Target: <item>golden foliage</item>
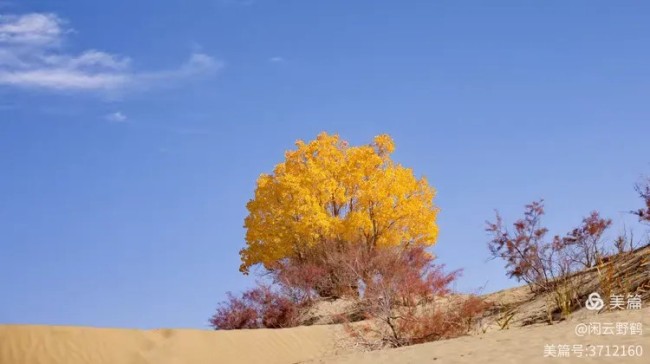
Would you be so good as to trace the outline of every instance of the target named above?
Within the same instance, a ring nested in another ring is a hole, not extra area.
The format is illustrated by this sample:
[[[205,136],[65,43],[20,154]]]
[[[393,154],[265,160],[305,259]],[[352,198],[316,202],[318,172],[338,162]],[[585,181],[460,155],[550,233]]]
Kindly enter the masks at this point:
[[[338,244],[363,244],[370,249],[378,247],[417,244],[427,246],[434,244],[438,234],[436,219],[438,210],[433,203],[435,191],[424,178],[417,179],[411,170],[393,162],[390,157],[395,145],[389,135],[378,135],[371,144],[353,147],[335,135],[329,135],[323,132],[314,140],[308,143],[297,141],[297,149],[285,152],[285,161],[277,165],[272,174],[262,174],[258,179],[254,197],[247,205],[249,214],[245,221],[247,247],[240,252],[242,263],[240,270],[245,273],[255,264],[262,264],[268,268],[274,263],[285,258],[301,258],[308,250],[325,242],[334,242]]]

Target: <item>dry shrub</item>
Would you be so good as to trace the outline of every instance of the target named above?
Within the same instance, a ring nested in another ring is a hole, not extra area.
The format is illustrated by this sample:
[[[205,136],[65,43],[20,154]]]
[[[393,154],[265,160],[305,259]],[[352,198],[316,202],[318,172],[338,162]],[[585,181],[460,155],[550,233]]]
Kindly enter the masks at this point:
[[[383,250],[374,255],[368,263],[373,267],[372,274],[364,279],[366,287],[360,302],[369,322],[346,325],[347,330],[353,339],[367,349],[376,349],[384,347],[398,347],[459,336],[468,333],[478,317],[482,314],[486,307],[484,301],[477,297],[471,296],[467,298],[452,296],[449,286],[459,275],[459,271],[445,273],[442,266],[433,264],[434,257],[421,248],[415,247],[398,250]]]
[[[413,306],[407,306],[395,305],[388,310],[386,306],[368,307],[367,316],[369,320],[362,323],[350,324],[345,325],[346,330],[354,341],[366,349],[373,350],[389,347],[400,347],[456,337],[468,334],[486,309],[488,305],[481,299],[474,296],[467,297],[454,297],[448,305],[441,307],[432,302]]]
[[[636,239],[633,229],[628,229],[625,225],[620,234],[615,238],[614,242],[615,254],[621,254],[628,253],[632,252],[642,245],[642,241],[640,239]]]
[[[566,318],[572,313],[575,307],[580,305],[579,298],[579,291],[575,277],[565,275],[558,279],[554,286],[553,285],[552,293],[555,306],[559,309],[562,317]],[[552,312],[548,314],[551,318],[550,323],[552,323]]]
[[[216,330],[250,329],[261,328],[280,328],[297,326],[299,322],[299,315],[304,306],[304,302],[294,300],[284,294],[274,291],[270,286],[260,285],[259,286],[243,293],[241,297],[236,297],[228,292],[228,300],[220,304],[215,315],[210,319],[210,323]]]
[[[303,314],[319,299],[345,296],[354,300],[354,313],[342,314],[337,317],[338,322],[344,322],[352,338],[366,348],[395,347],[458,336],[468,332],[486,307],[482,300],[474,296],[466,297],[451,295],[450,284],[458,278],[460,271],[445,272],[444,266],[434,264],[434,257],[421,246],[384,247],[372,249],[363,244],[346,244],[326,243],[302,254],[300,259],[285,259],[272,266],[267,273],[274,285],[270,286],[262,285],[244,293],[240,298],[230,295],[228,300],[220,305],[210,322],[215,329],[270,328],[291,327],[299,324]],[[365,323],[351,323],[360,320],[367,319]]]
[[[511,307],[507,308],[502,308],[497,312],[496,321],[498,325],[500,330],[505,330],[509,329],[510,324],[512,320],[515,316],[517,312],[516,311],[516,307]]]
[[[613,296],[620,295],[635,294],[641,286],[641,292],[643,292],[643,285],[642,280],[643,274],[639,274],[645,264],[647,264],[648,256],[643,256],[639,258],[638,266],[634,266],[634,258],[631,260],[621,256],[618,256],[607,259],[601,259],[596,267],[597,271],[600,290],[602,296],[606,303],[605,309],[611,309],[610,301]]]
[[[611,225],[611,220],[603,218],[597,212],[593,212],[582,220],[581,224],[563,237],[557,236],[547,238],[548,229],[540,224],[545,211],[542,200],[526,205],[524,216],[513,224],[514,229],[511,233],[504,225],[501,216],[497,213],[495,222],[488,222],[487,230],[492,236],[488,246],[493,258],[500,258],[506,261],[507,276],[525,281],[534,293],[550,293],[548,311],[549,322],[553,322],[555,307],[560,312],[562,317],[568,316],[576,307],[580,306],[579,287],[574,273],[586,268],[594,267],[605,257],[611,254],[602,238],[603,234]],[[618,250],[625,250],[624,244],[619,243],[620,247],[614,244]]]
[[[300,300],[305,300],[310,302],[314,299],[320,296],[327,284],[328,277],[327,270],[322,266],[317,265],[310,262],[297,262],[287,259],[276,263],[268,272],[273,282],[283,288],[286,293],[290,296]]]
[[[545,236],[549,230],[541,225],[541,218],[544,214],[543,201],[537,201],[525,206],[524,218],[517,220],[513,225],[515,233],[510,233],[504,225],[501,217],[497,211],[495,222],[487,222],[488,225],[486,229],[493,237],[487,244],[493,258],[500,258],[506,261],[506,272],[509,277],[526,282],[533,291],[542,291],[547,289],[551,276],[549,261],[554,252],[552,244],[545,241]]]
[[[359,296],[360,282],[372,269],[372,261],[377,249],[368,249],[364,244],[350,244],[332,241],[325,241],[318,245],[304,250],[297,256],[283,259],[270,266],[268,273],[271,277],[273,282],[292,291],[296,295],[306,297],[310,300],[316,298],[336,299],[343,297],[355,297]]]
[[[603,296],[607,302],[605,302],[609,305],[609,300],[611,296],[615,293],[617,289],[615,279],[615,266],[609,262],[608,262],[603,259],[599,259],[597,270],[599,282],[600,291]]]
[[[412,312],[395,319],[408,331],[414,331],[419,324],[414,322],[417,305],[428,303],[434,298],[450,294],[449,284],[458,277],[459,271],[445,273],[442,266],[433,264],[434,257],[420,246],[386,247],[371,249],[362,244],[323,244],[302,255],[302,259],[284,259],[273,266],[267,272],[273,286],[260,286],[244,293],[241,297],[229,296],[228,300],[220,305],[210,322],[217,329],[257,328],[263,327],[272,328],[296,326],[300,321],[301,314],[309,309],[318,299],[348,297],[356,301],[354,312],[344,313],[337,320],[346,322],[355,321],[366,318],[381,318],[389,326],[394,325],[393,310],[399,307],[408,307]],[[403,345],[400,333],[391,345]],[[414,341],[414,336],[408,333],[406,342]]]
[[[582,223],[579,227],[574,229],[562,239],[562,243],[565,249],[571,249],[567,256],[574,261],[571,263],[577,263],[584,268],[591,268],[597,263],[598,259],[606,254],[602,240],[603,233],[612,225],[612,219],[605,219],[601,218],[598,212],[594,211],[587,217],[583,219]]]
[[[603,234],[611,225],[611,220],[601,218],[598,212],[592,212],[589,216],[584,218],[580,226],[574,229],[564,237],[556,236],[547,240],[548,229],[541,225],[541,219],[545,212],[542,200],[526,205],[523,218],[516,221],[513,225],[514,229],[512,233],[505,227],[499,214],[497,213],[495,222],[488,222],[486,230],[493,236],[487,245],[493,258],[500,258],[506,261],[507,276],[526,282],[533,292],[545,292],[556,288],[564,290],[572,283],[565,280],[566,277],[582,268],[588,268],[596,265],[599,259],[607,254],[605,246],[601,238]],[[555,293],[565,295],[564,291]]]
[[[362,278],[366,286],[365,289],[364,298],[369,299],[385,298],[394,300],[403,305],[415,305],[434,296],[443,296],[451,292],[449,285],[461,275],[459,270],[448,273],[444,273],[444,266],[433,264],[434,256],[427,252],[424,248],[416,246],[396,249],[383,249],[375,253],[367,262],[369,267]]]
[[[650,177],[642,183],[637,184],[636,189],[639,195],[644,201],[645,207],[638,210],[631,212],[638,216],[640,221],[647,223],[650,223]]]

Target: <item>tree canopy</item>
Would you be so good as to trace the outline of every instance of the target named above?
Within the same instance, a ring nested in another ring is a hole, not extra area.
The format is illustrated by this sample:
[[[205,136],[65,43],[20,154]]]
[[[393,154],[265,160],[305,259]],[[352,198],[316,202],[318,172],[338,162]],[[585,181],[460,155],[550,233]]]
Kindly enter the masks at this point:
[[[327,243],[342,246],[346,244],[361,244],[370,250],[383,247],[404,246],[429,246],[436,242],[438,231],[436,220],[438,209],[433,202],[435,191],[424,177],[416,178],[412,170],[392,161],[391,154],[394,150],[393,140],[387,135],[378,135],[369,145],[351,146],[337,135],[330,135],[323,132],[310,142],[296,141],[296,149],[285,152],[285,161],[276,165],[272,174],[263,174],[258,178],[254,198],[247,203],[249,214],[245,220],[246,236],[246,247],[240,251],[242,262],[240,269],[243,273],[248,273],[251,266],[260,264],[270,269],[274,264],[286,258],[301,259],[310,250]]]

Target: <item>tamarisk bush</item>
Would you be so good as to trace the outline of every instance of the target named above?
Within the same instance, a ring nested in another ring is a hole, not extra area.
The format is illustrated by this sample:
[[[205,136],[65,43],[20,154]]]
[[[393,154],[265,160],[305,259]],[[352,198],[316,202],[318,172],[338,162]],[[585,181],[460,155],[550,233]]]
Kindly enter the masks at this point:
[[[468,333],[477,317],[481,315],[487,306],[483,300],[474,296],[464,297],[453,295],[450,286],[460,275],[460,270],[444,273],[444,266],[434,264],[434,257],[421,247],[377,251],[370,261],[373,267],[370,279],[365,279],[366,285],[361,303],[368,321],[360,324],[346,326],[349,333],[357,342],[370,349],[404,346],[458,336]]]
[[[274,291],[270,286],[264,285],[260,285],[243,293],[241,297],[236,297],[230,293],[228,295],[228,300],[220,304],[215,315],[210,319],[210,323],[216,330],[248,329],[265,328],[277,328],[292,327],[297,325],[300,311],[304,306],[303,302],[297,301],[281,293]]]
[[[486,230],[491,236],[488,247],[493,258],[500,258],[506,261],[506,272],[509,277],[526,282],[533,291],[546,291],[554,287],[557,279],[566,276],[580,268],[588,268],[594,266],[601,257],[606,254],[602,238],[603,233],[611,226],[612,220],[601,218],[598,212],[592,212],[589,216],[584,218],[580,226],[574,229],[564,237],[556,236],[547,239],[548,229],[541,224],[541,219],[545,213],[543,200],[530,203],[525,206],[524,217],[513,223],[513,232],[509,231],[504,225],[501,217],[497,211],[495,222],[487,222]]]

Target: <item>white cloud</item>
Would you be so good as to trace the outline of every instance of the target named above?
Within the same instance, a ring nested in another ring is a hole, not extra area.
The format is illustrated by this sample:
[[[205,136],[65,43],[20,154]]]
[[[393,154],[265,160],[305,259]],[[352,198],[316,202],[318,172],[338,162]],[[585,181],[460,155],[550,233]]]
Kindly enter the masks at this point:
[[[0,85],[56,91],[69,91],[118,92],[130,89],[140,89],[162,84],[166,85],[186,79],[211,73],[219,69],[222,65],[211,57],[203,53],[193,53],[186,62],[174,69],[155,71],[134,71],[131,66],[131,58],[90,49],[79,54],[66,53],[62,46],[66,34],[70,33],[64,21],[54,14],[33,13],[22,15],[8,15],[0,16]]]
[[[105,116],[105,119],[111,122],[124,122],[127,120],[127,116],[121,112],[119,111],[108,114],[108,115]]]
[[[105,73],[89,73],[77,70],[57,69],[34,69],[15,72],[0,72],[0,84],[22,87],[44,88],[54,90],[114,90],[126,86],[129,81],[129,77],[125,75]]]
[[[284,57],[276,56],[274,57],[269,58],[269,62],[276,63],[280,63],[285,61]]]
[[[95,50],[85,51],[85,52],[78,56],[60,55],[51,55],[45,56],[41,59],[47,64],[56,67],[75,69],[94,67],[101,67],[112,70],[127,70],[130,64],[130,59],[126,57],[122,57]]]
[[[17,44],[17,45],[46,46],[56,45],[60,41],[64,31],[64,22],[54,14],[44,13],[32,13],[18,16],[16,15],[0,15],[0,43]]]

